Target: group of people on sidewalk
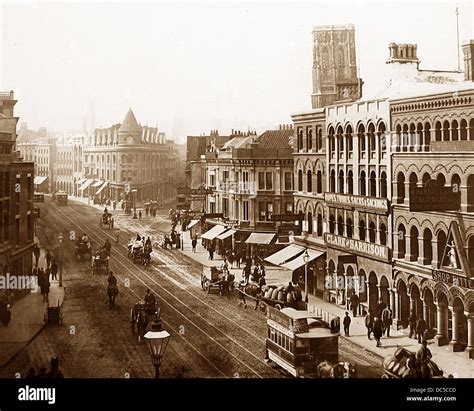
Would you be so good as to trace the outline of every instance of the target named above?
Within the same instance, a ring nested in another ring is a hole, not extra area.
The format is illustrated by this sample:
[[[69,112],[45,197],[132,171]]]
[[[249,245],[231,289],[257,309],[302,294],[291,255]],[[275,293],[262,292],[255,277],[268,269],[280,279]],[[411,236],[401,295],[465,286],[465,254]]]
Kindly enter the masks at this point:
[[[47,372],[45,367],[41,367],[36,375],[36,369],[33,367],[29,368],[29,369],[25,375],[25,378],[29,379],[34,378],[64,378],[63,374],[59,368],[59,357],[53,357],[50,361],[50,370]]]
[[[33,254],[35,258],[35,265],[32,271],[32,275],[37,277],[37,283],[40,288],[43,297],[43,301],[48,301],[48,297],[50,288],[50,280],[57,280],[59,266],[56,260],[52,256],[49,249],[46,249],[45,258],[46,264],[45,268],[39,266],[40,248],[36,243],[33,248]]]

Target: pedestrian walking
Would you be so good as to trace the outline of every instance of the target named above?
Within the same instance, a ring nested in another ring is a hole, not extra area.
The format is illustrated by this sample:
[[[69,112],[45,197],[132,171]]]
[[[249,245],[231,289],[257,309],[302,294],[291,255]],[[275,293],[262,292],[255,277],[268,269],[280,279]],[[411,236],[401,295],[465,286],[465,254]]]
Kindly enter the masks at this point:
[[[408,319],[409,323],[409,338],[416,338],[416,334],[415,336],[416,330],[415,332],[416,326],[416,316],[413,310],[412,310]]]
[[[420,343],[421,344],[422,343],[422,339],[424,339],[424,335],[427,328],[427,326],[426,322],[420,314],[416,323],[416,336],[419,344]]]
[[[192,243],[191,241],[192,247],[192,252],[196,253],[197,239],[197,235],[195,234],[192,239]]]
[[[351,319],[348,312],[345,312],[345,316],[343,320],[343,324],[345,336],[348,337],[349,337],[349,328],[351,323]]]
[[[139,221],[142,220],[142,212],[140,209],[138,213]]]
[[[388,337],[390,337],[390,329],[392,324],[393,318],[392,312],[390,308],[390,307],[387,306],[382,312],[382,320],[384,335],[386,331],[387,338]]]
[[[46,268],[49,268],[51,263],[52,257],[50,252],[48,248],[46,251],[45,257],[46,261]]]
[[[380,340],[383,334],[382,323],[381,319],[379,317],[375,317],[374,319],[373,328],[372,332],[376,341],[376,347],[380,347],[382,345],[381,344]]]
[[[33,247],[33,254],[35,258],[35,266],[38,267],[39,260],[40,256],[40,250],[39,246],[35,243]]]
[[[208,250],[209,254],[209,260],[213,261],[214,252],[215,250],[214,245],[212,242],[209,246]]]
[[[365,317],[365,325],[367,329],[367,336],[370,341],[371,339],[371,335],[374,323],[374,321],[371,313],[369,309],[369,311]]]
[[[425,338],[422,342],[422,346],[421,347],[418,351],[416,355],[416,359],[418,362],[420,366],[423,379],[424,378],[431,378],[431,370],[429,364],[430,360],[432,356],[431,352],[427,346],[427,341]]]
[[[353,317],[356,317],[359,303],[359,299],[358,295],[354,293],[351,297],[350,299],[352,312],[353,313]]]
[[[57,260],[53,260],[51,266],[51,279],[53,280],[57,280],[58,266],[58,265],[56,261]]]

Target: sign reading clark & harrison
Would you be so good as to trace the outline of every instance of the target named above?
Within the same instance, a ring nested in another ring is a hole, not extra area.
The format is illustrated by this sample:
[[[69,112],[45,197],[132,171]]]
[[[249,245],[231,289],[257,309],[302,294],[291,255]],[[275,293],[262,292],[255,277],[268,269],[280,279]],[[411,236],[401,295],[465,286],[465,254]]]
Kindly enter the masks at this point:
[[[325,240],[326,244],[341,248],[346,251],[350,251],[355,253],[377,258],[387,260],[389,257],[389,252],[388,247],[381,245],[370,243],[363,241],[344,237],[333,234],[325,233]]]
[[[412,187],[409,191],[409,205],[410,211],[457,211],[460,207],[461,192],[453,189],[453,187],[445,187],[429,186],[427,187]]]
[[[376,210],[377,211],[388,212],[388,202],[386,198],[379,198],[362,196],[354,195],[341,194],[337,193],[325,193],[324,196],[325,202],[332,203],[340,205],[344,205],[352,207],[358,207]]]

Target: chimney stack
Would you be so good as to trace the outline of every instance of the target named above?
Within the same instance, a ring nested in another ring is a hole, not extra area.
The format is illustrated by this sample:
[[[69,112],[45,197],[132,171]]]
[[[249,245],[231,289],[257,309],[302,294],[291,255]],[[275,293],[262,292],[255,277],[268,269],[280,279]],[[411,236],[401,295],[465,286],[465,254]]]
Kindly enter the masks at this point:
[[[462,45],[462,48],[464,56],[464,77],[465,81],[474,81],[474,40],[471,40],[467,43]]]
[[[414,64],[419,65],[420,61],[417,56],[417,44],[410,44],[390,43],[389,46],[390,56],[388,60],[387,59],[387,64],[391,64],[395,63],[404,64],[410,63]]]

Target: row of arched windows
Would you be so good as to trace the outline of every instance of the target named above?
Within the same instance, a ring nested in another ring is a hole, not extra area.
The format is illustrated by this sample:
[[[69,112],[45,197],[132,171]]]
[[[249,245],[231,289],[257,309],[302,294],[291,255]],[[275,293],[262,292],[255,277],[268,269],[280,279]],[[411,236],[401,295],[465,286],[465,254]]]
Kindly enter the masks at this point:
[[[318,126],[315,127],[311,126],[307,126],[305,134],[302,127],[297,127],[297,140],[296,149],[298,152],[302,151],[306,152],[310,151],[314,149],[319,152],[323,150],[323,137],[322,128]]]
[[[344,223],[343,215],[339,215],[336,222],[334,214],[329,214],[329,232],[340,236],[344,236],[349,238],[353,238],[355,229],[353,221],[349,216]],[[376,224],[374,221],[370,221],[368,227],[365,219],[361,218],[359,221],[357,228],[357,235],[359,240],[374,243],[378,242],[376,234],[377,233]],[[387,245],[387,227],[385,223],[381,222],[378,229],[379,233],[379,243],[382,245]]]
[[[313,193],[315,188],[316,193],[323,193],[323,188],[322,173],[320,169],[316,173],[316,183],[314,188],[313,185],[313,178],[314,176],[311,170],[309,170],[305,173],[300,168],[297,175],[297,190],[301,192],[305,191],[309,193]]]
[[[336,184],[336,173],[334,169],[330,171],[329,182],[329,191],[334,193],[337,192],[343,194],[351,194],[349,195],[357,194],[363,196],[380,197],[384,198],[387,197],[387,175],[385,171],[381,171],[379,179],[378,180],[375,171],[371,171],[367,179],[365,170],[362,170],[359,175],[358,182],[358,188],[357,192],[354,192],[354,178],[352,170],[347,171],[347,176],[344,175],[344,171],[340,170],[337,177],[337,187]]]

